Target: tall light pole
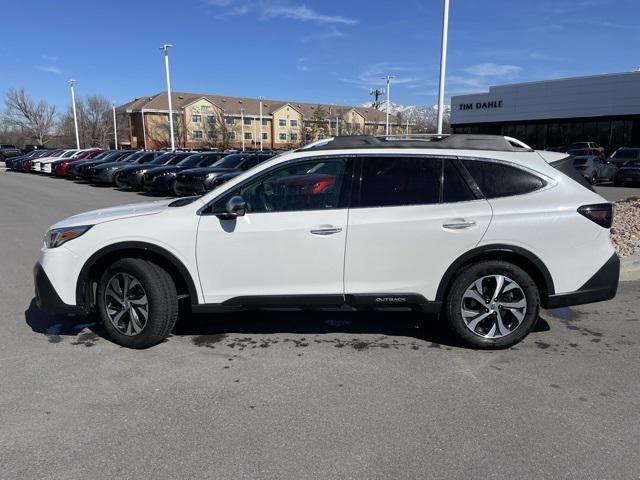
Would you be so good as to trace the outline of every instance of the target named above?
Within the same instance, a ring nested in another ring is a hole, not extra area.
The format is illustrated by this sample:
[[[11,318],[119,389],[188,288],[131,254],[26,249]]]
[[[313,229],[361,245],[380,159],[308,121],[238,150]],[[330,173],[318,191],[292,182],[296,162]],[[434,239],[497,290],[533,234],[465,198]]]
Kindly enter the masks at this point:
[[[172,104],[171,91],[170,80],[169,63],[168,50],[174,45],[168,44],[163,44],[163,46],[159,48],[164,51],[165,68],[166,74],[167,94],[168,98],[169,120],[170,131],[171,147],[171,151],[175,150],[174,130],[173,117]]]
[[[74,120],[75,132],[76,142],[76,146],[79,151],[80,148],[79,133],[78,129],[77,114],[76,108],[75,93],[74,88],[75,80],[71,79],[68,82],[71,91],[72,105]]]
[[[386,125],[385,134],[388,135],[390,134],[389,127],[389,120],[390,98],[390,80],[395,77],[388,75],[387,76],[382,78],[386,80]]]
[[[112,102],[113,121],[114,133],[114,138],[115,150],[118,150],[117,128],[116,118],[115,103],[116,102]]]
[[[259,97],[260,100],[259,105],[259,114],[260,118],[259,122],[260,128],[260,151],[263,151],[263,126],[262,121],[263,111],[262,109],[263,105],[262,98],[264,97]]]
[[[443,11],[442,39],[441,44],[440,74],[439,83],[438,103],[437,122],[437,133],[442,135],[443,131],[444,105],[445,81],[448,34],[449,8],[449,0],[444,0]]]
[[[242,146],[242,150],[244,153],[245,149],[245,144],[244,125],[244,110],[242,107],[240,111],[241,115],[241,128]]]

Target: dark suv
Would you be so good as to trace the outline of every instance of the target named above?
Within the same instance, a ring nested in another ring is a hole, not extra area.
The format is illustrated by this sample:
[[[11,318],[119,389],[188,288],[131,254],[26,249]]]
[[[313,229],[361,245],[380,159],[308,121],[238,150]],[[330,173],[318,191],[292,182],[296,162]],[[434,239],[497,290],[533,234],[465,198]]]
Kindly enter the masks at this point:
[[[274,153],[237,153],[228,155],[218,161],[209,167],[204,167],[185,170],[177,174],[174,191],[179,195],[191,195],[196,194],[201,195],[213,189],[232,178],[274,156]]]

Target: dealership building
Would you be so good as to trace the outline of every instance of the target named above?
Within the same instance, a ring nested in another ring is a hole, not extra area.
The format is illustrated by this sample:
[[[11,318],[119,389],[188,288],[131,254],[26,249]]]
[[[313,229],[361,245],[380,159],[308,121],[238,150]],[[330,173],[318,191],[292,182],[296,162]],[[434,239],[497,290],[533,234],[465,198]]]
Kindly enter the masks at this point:
[[[610,152],[622,146],[640,146],[640,71],[515,84],[491,87],[488,92],[468,95],[453,96],[451,102],[451,123],[454,133],[465,133],[499,134],[517,138],[538,149],[567,145],[573,142],[590,141],[596,142]]]

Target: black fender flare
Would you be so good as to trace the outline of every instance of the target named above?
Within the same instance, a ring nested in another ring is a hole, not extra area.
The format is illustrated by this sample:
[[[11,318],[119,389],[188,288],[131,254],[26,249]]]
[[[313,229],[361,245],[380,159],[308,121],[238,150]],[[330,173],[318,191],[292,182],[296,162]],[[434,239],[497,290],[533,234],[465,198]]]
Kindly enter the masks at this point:
[[[499,244],[491,244],[477,247],[467,252],[456,259],[446,271],[441,280],[436,293],[436,301],[443,301],[448,287],[455,273],[465,264],[477,257],[493,253],[506,253],[524,258],[536,268],[542,277],[546,291],[546,296],[555,295],[555,290],[554,283],[550,273],[544,263],[533,253],[521,247],[511,245]],[[543,301],[545,304],[546,298]]]
[[[193,304],[197,304],[199,298],[197,293],[196,284],[188,270],[180,260],[170,252],[163,248],[153,244],[145,242],[133,241],[126,241],[112,244],[102,248],[94,253],[85,263],[82,268],[78,277],[76,285],[76,299],[77,305],[83,305],[88,307],[86,286],[88,283],[90,273],[94,265],[106,256],[119,251],[137,251],[145,253],[150,252],[154,255],[160,256],[166,261],[171,264],[182,277],[186,285]]]

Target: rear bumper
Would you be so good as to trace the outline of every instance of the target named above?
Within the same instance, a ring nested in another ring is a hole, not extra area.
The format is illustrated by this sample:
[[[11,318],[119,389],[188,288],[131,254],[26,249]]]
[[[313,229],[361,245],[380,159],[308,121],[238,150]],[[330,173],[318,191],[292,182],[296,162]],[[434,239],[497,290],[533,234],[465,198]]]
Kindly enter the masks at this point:
[[[579,289],[573,292],[553,295],[550,295],[544,307],[550,309],[598,302],[608,300],[614,298],[617,292],[620,270],[620,261],[618,255],[614,253],[604,265]]]
[[[87,312],[83,306],[69,305],[64,303],[56,291],[40,263],[35,264],[33,272],[34,274],[35,296],[36,302],[40,309],[46,311],[53,313],[76,314],[82,314]]]

